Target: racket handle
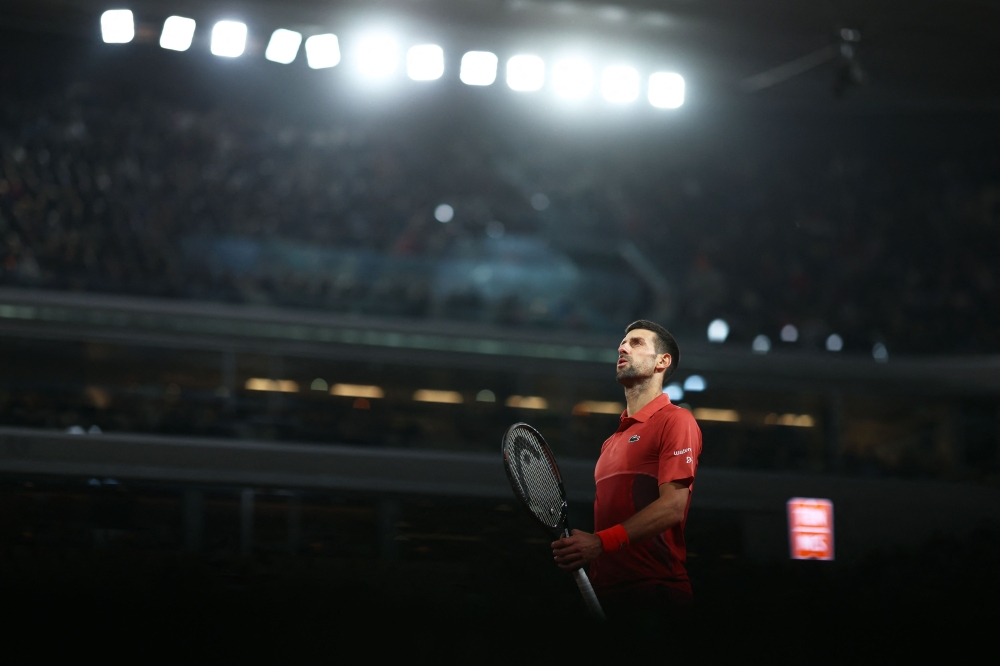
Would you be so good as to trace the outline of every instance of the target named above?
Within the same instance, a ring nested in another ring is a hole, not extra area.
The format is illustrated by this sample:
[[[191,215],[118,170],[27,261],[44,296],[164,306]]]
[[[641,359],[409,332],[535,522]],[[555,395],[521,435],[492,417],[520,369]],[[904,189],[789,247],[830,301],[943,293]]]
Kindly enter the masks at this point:
[[[588,610],[594,618],[601,620],[605,620],[605,615],[588,577],[582,568],[577,569],[573,572],[574,578],[584,600],[586,606]]]

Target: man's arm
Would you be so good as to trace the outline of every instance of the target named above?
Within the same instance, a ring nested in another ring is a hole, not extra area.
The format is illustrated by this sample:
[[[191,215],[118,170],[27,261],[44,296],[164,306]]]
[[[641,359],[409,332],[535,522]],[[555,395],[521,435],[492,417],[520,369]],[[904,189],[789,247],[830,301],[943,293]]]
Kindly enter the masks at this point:
[[[655,536],[682,522],[690,491],[687,486],[676,482],[669,482],[659,485],[659,498],[625,521],[623,525],[629,537],[629,543],[633,544]],[[573,529],[571,537],[565,537],[552,543],[555,560],[560,568],[568,570],[578,569],[603,554],[603,546],[599,536]]]

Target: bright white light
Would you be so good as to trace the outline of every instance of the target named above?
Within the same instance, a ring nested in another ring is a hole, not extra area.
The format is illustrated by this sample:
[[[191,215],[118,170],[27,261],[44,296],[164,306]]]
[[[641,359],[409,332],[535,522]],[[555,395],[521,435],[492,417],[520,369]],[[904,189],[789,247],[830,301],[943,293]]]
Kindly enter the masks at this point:
[[[771,342],[768,336],[762,334],[755,337],[752,343],[752,352],[759,354],[767,354],[771,348]]]
[[[289,64],[295,60],[302,41],[302,36],[299,32],[283,29],[277,29],[272,34],[265,52],[265,58],[270,61],[282,64]]]
[[[498,59],[496,55],[490,52],[470,51],[463,55],[460,67],[460,80],[467,85],[486,86],[493,84],[496,78]]]
[[[707,331],[708,341],[716,343],[721,343],[726,340],[730,331],[730,327],[726,321],[721,319],[714,319],[709,325]]]
[[[337,36],[333,34],[327,33],[311,36],[305,42],[305,49],[308,66],[313,69],[329,68],[337,65],[341,59],[339,44]]]
[[[601,93],[605,100],[614,103],[630,103],[638,97],[640,81],[638,72],[633,68],[625,66],[612,66],[604,69],[601,84]]]
[[[233,58],[241,56],[245,49],[247,34],[247,26],[241,22],[229,21],[220,21],[213,27],[211,39],[211,51],[214,55]]]
[[[799,336],[798,328],[791,324],[787,324],[780,330],[780,337],[782,341],[793,343],[797,341]]]
[[[878,362],[888,362],[888,351],[886,347],[883,343],[876,343],[873,347],[872,352],[873,358]]]
[[[102,38],[105,43],[127,43],[133,40],[135,34],[133,16],[131,10],[108,10],[103,13],[101,17],[101,22]]]
[[[543,60],[539,56],[529,55],[516,55],[509,59],[507,65],[507,83],[512,90],[528,92],[538,90],[543,86],[545,77],[545,68]]]
[[[189,49],[192,43],[196,25],[195,20],[188,18],[177,16],[170,16],[165,21],[163,26],[159,43],[162,48],[177,51],[185,51]]]
[[[674,382],[663,388],[663,393],[667,395],[670,400],[674,402],[681,400],[684,395],[684,390],[679,383]]]
[[[826,350],[833,352],[838,352],[842,350],[843,346],[843,339],[838,334],[834,333],[829,336],[826,340]]]
[[[411,47],[406,54],[407,75],[414,81],[426,81],[439,79],[443,75],[444,69],[444,55],[441,47],[433,44],[424,44]]]
[[[690,375],[685,381],[683,385],[683,390],[690,392],[698,392],[706,390],[707,386],[704,378],[699,375]]]
[[[359,42],[356,54],[358,69],[362,75],[371,78],[386,78],[395,72],[398,65],[399,49],[397,42],[391,37],[387,35],[368,35]]]
[[[454,216],[454,209],[449,204],[440,204],[435,208],[434,215],[437,220],[442,223],[450,222]]]
[[[681,75],[670,72],[656,72],[649,77],[648,94],[648,99],[651,105],[658,108],[671,109],[683,106],[685,93],[685,81]]]
[[[553,87],[557,95],[570,99],[578,99],[586,97],[592,92],[594,75],[592,68],[586,61],[579,59],[567,59],[558,62],[554,65],[552,75]]]

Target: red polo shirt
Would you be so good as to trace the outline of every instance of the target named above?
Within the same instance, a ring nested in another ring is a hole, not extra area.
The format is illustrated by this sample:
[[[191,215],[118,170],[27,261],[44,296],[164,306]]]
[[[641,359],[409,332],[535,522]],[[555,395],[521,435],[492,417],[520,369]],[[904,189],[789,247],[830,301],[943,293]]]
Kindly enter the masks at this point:
[[[604,443],[596,467],[595,530],[603,530],[625,521],[658,498],[660,485],[671,482],[681,482],[691,490],[682,522],[667,531],[617,552],[605,553],[591,563],[591,579],[596,590],[609,592],[660,583],[691,593],[687,571],[684,532],[698,461],[702,448],[702,436],[695,419],[689,411],[672,404],[666,395],[660,395],[630,418],[623,412],[617,431]]]

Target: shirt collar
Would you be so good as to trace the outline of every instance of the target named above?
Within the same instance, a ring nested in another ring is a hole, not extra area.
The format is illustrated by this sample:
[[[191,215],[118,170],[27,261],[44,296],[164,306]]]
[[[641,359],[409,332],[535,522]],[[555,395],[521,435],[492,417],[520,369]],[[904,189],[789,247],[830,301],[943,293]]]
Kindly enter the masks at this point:
[[[627,408],[622,414],[620,418],[620,423],[623,424],[629,420],[639,422],[644,422],[658,411],[671,403],[669,398],[666,394],[662,394],[651,401],[638,412],[629,418]]]

